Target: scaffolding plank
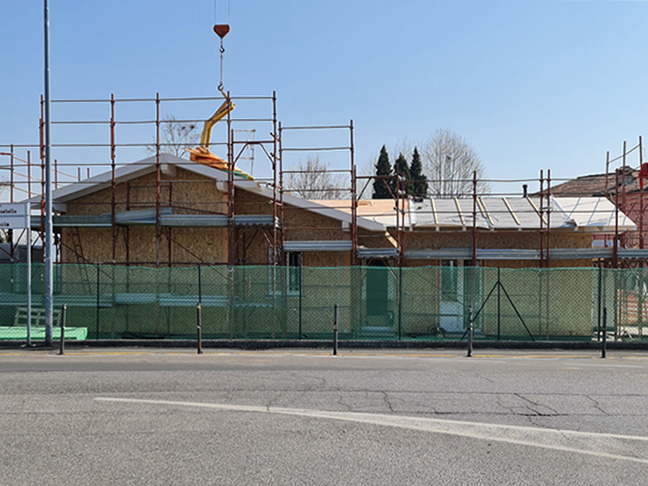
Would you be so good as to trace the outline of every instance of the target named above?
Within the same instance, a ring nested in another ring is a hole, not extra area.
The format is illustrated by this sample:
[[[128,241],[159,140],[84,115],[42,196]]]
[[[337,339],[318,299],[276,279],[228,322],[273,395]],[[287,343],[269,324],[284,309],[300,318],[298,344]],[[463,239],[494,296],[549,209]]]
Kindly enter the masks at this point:
[[[284,241],[284,251],[299,251],[303,252],[314,251],[351,251],[353,242],[349,240],[323,240],[319,241]]]

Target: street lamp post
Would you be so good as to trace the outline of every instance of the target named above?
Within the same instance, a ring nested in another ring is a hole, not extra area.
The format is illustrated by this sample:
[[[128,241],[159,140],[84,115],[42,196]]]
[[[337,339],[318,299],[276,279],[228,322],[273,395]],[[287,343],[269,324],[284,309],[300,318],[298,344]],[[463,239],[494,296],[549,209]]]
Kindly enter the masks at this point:
[[[51,125],[50,114],[50,66],[49,43],[49,0],[44,0],[44,119],[45,165],[45,269],[44,276],[45,280],[44,291],[45,331],[45,344],[48,346],[52,344],[53,322],[53,237],[51,179],[51,148],[50,129]]]

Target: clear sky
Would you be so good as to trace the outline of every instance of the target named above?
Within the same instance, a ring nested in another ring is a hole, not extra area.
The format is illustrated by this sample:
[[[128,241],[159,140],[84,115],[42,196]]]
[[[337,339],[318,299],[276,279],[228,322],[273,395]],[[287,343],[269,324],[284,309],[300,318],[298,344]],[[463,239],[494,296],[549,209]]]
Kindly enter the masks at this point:
[[[554,179],[604,171],[606,150],[618,156],[624,139],[633,147],[647,125],[648,66],[645,54],[648,1],[474,0],[372,0],[287,1],[231,0],[231,33],[226,37],[225,85],[235,95],[278,93],[280,119],[288,125],[355,122],[358,165],[370,165],[383,143],[392,148],[405,138],[412,142],[423,140],[438,128],[449,129],[465,137],[481,157],[489,178],[534,178],[541,169],[551,169]],[[159,91],[162,97],[215,95],[218,78],[218,42],[211,29],[215,19],[223,20],[227,0],[197,0],[116,0],[110,1],[50,0],[51,32],[52,97],[63,98],[152,97]],[[43,90],[42,1],[0,1],[0,144],[36,143],[40,95]]]

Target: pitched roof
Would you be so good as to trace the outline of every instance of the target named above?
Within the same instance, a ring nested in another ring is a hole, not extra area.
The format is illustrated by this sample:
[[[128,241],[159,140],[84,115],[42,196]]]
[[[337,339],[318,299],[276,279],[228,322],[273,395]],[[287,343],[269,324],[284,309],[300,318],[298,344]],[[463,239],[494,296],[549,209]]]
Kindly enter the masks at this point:
[[[503,230],[538,230],[541,226],[545,228],[549,225],[553,229],[571,230],[592,233],[605,233],[614,232],[616,211],[615,206],[605,197],[551,197],[551,215],[547,217],[546,207],[542,209],[539,197],[520,198],[490,197],[478,197],[477,203],[476,227],[480,229]],[[426,198],[418,201],[408,201],[405,206],[406,216],[405,226],[409,228],[464,229],[472,228],[473,223],[473,198]],[[389,227],[396,227],[396,211],[393,200],[363,200],[358,203],[358,215]],[[328,200],[316,202],[351,213],[351,205],[349,200]],[[623,213],[619,212],[619,231],[636,230],[635,224]]]
[[[609,174],[596,174],[581,176],[566,182],[551,187],[551,195],[556,196],[569,196],[573,197],[614,195],[616,188],[616,175],[614,172]],[[640,187],[638,175],[640,171],[628,167],[617,169],[619,176],[619,186],[624,185],[627,193],[640,191]],[[607,192],[606,189],[606,178],[607,180]]]
[[[111,171],[109,171],[75,183],[60,188],[52,191],[52,199],[54,204],[62,204],[111,187],[112,179]],[[159,156],[163,171],[168,171],[170,165],[222,182],[228,182],[227,172],[182,158],[171,154],[164,153]],[[283,198],[284,203],[304,209],[349,224],[351,220],[350,214],[321,204],[284,193]],[[118,167],[115,172],[115,178],[118,183],[126,182],[156,171],[157,156],[153,155],[144,159]],[[268,185],[257,181],[235,177],[235,187],[244,190],[269,198],[273,198],[273,191]],[[358,226],[371,231],[385,231],[386,227],[381,224],[362,218],[358,218]],[[35,197],[28,200],[34,205],[40,204],[40,197]]]

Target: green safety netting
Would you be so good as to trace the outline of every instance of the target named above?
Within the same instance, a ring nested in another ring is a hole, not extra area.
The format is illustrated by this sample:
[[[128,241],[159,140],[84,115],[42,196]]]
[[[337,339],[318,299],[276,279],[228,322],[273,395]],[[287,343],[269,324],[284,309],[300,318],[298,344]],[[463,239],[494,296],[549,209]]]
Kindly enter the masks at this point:
[[[626,270],[590,268],[510,269],[453,266],[406,268],[390,268],[385,266],[321,268],[317,267],[225,266],[162,268],[61,264],[55,266],[54,303],[56,310],[66,303],[68,335],[72,339],[195,339],[197,308],[199,302],[202,308],[203,338],[220,339],[331,339],[334,311],[337,304],[340,340],[462,340],[472,314],[476,340],[591,340],[600,337],[603,321],[603,309],[607,309],[607,329],[616,338],[641,340],[648,317],[648,271],[642,268]],[[0,339],[24,339],[26,335],[27,267],[23,264],[0,264]],[[32,268],[32,338],[43,339],[44,314],[42,309],[43,266],[35,263]]]

